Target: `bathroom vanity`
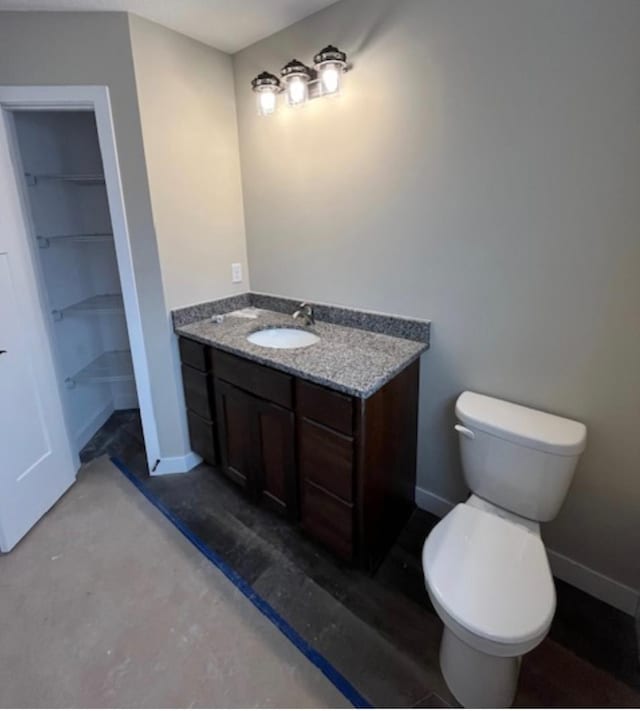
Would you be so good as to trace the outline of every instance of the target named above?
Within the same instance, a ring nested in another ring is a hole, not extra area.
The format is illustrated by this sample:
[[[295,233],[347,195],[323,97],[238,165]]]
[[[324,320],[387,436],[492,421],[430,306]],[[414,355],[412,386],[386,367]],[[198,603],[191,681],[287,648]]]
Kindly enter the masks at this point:
[[[221,325],[208,319],[177,327],[186,406],[192,449],[210,463],[217,466],[257,504],[267,506],[296,523],[312,538],[322,543],[341,558],[371,570],[376,567],[410,515],[414,505],[419,374],[419,355],[428,347],[424,343],[322,322],[305,329],[319,336],[317,344],[301,349],[270,349],[251,344],[246,337],[264,328],[293,325],[289,314],[262,311],[259,323],[227,316]]]

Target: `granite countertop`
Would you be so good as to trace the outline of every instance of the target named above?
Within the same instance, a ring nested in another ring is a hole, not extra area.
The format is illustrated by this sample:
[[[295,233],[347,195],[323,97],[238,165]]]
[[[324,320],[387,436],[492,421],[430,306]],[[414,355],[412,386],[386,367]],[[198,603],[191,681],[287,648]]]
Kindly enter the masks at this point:
[[[429,346],[425,343],[320,321],[308,327],[284,313],[261,309],[256,319],[225,315],[221,324],[207,319],[175,327],[177,334],[252,360],[259,363],[357,397],[365,398],[373,394],[425,351]],[[298,349],[273,349],[252,344],[246,339],[250,333],[267,328],[285,326],[309,331],[320,337],[320,342]]]

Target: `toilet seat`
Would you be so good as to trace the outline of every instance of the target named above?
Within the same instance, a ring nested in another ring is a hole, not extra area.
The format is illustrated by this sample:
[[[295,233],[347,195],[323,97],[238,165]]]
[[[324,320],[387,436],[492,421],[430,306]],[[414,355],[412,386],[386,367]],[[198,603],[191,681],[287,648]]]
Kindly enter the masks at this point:
[[[547,635],[555,610],[555,589],[543,543],[537,534],[523,526],[467,504],[459,504],[432,530],[423,547],[422,560],[427,590],[437,612],[454,634],[477,650],[498,656],[520,656],[533,648]]]

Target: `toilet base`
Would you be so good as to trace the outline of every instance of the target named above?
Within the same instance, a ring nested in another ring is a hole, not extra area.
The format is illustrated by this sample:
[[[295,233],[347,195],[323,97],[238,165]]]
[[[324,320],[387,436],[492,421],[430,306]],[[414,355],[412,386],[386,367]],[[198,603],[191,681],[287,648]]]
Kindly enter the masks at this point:
[[[464,707],[487,708],[506,708],[512,705],[516,693],[521,661],[521,657],[499,657],[481,652],[470,646],[457,637],[445,625],[440,648],[440,659],[441,671],[450,690],[458,702]]]

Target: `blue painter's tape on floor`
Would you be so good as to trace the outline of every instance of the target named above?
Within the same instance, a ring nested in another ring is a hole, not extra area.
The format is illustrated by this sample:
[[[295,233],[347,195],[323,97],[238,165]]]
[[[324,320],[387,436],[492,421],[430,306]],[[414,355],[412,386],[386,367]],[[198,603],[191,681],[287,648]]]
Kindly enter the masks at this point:
[[[116,457],[111,457],[111,461],[136,488],[214,565],[242,592],[245,597],[287,637],[309,661],[313,663],[348,700],[355,708],[372,708],[372,704],[364,698],[346,678],[322,655],[307,642],[269,603],[256,593],[254,589],[214,551],[210,548],[177,516],[145,486],[143,482],[130,472],[126,466]]]

